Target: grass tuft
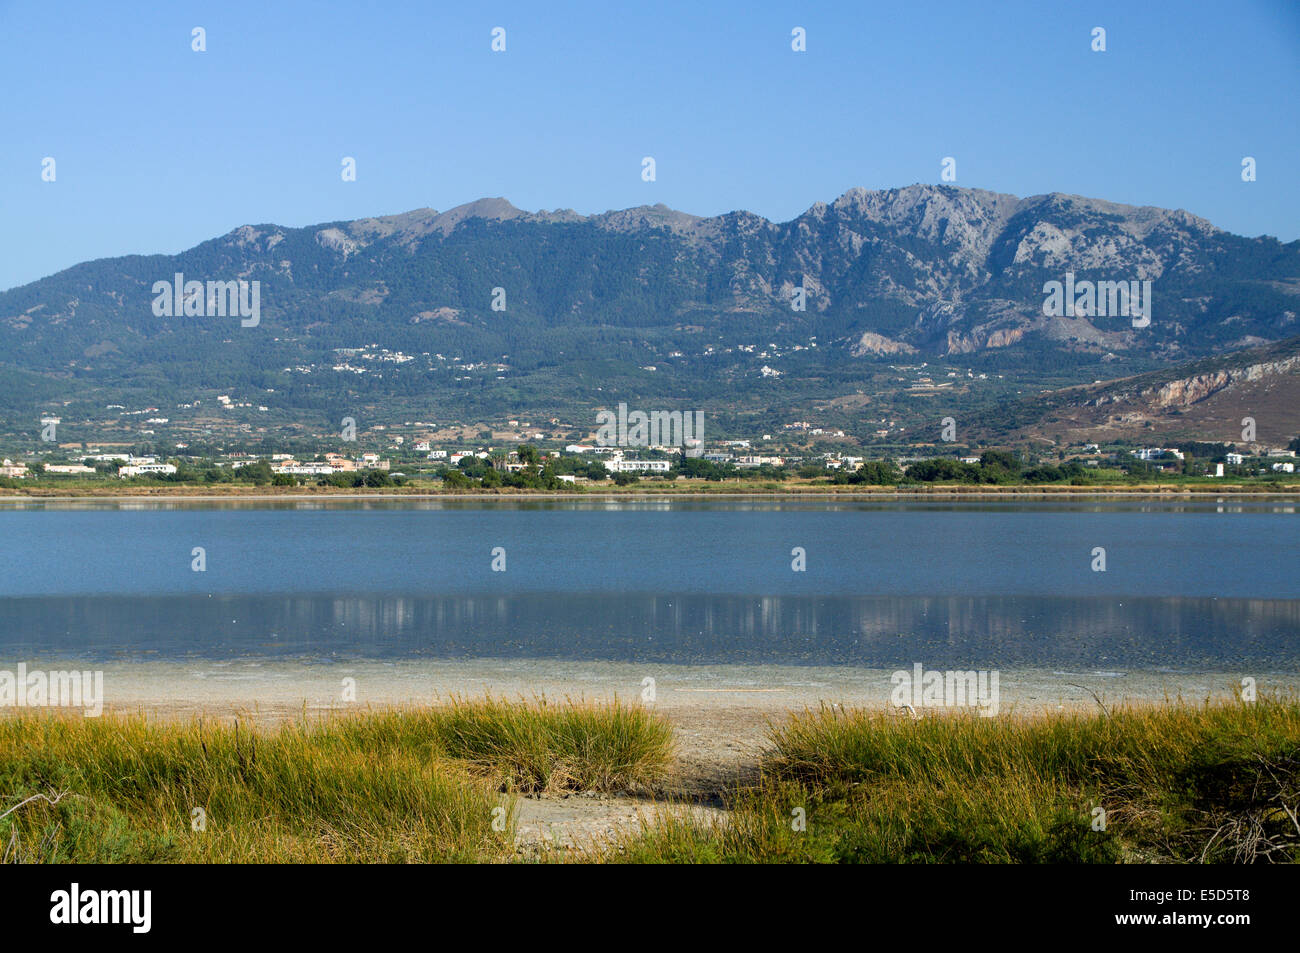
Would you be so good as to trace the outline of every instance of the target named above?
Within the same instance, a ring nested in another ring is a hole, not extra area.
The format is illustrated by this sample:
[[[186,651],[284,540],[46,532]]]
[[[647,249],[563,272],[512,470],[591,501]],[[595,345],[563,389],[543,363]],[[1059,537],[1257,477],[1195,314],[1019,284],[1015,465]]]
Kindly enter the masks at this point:
[[[609,790],[652,783],[660,778],[671,756],[671,728],[642,710],[613,705],[528,705],[491,701],[456,701],[444,708],[360,713],[267,728],[153,721],[141,716],[90,718],[62,713],[22,714],[0,719],[0,857],[7,862],[418,862],[498,860],[513,856],[515,800],[499,792],[585,788]],[[201,809],[204,830],[193,829]]]

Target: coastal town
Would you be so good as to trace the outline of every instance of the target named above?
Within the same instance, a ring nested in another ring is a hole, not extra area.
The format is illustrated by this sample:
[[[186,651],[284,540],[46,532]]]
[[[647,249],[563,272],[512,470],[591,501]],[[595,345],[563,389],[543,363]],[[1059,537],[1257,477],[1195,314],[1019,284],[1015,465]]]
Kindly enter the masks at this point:
[[[540,424],[515,418],[470,424],[411,421],[381,423],[360,429],[347,417],[339,433],[269,439],[192,437],[169,439],[162,433],[170,422],[155,409],[119,410],[147,419],[136,440],[84,438],[56,417],[42,417],[43,435],[74,436],[82,439],[42,439],[23,448],[8,444],[0,464],[0,481],[9,486],[71,484],[84,481],[225,482],[243,481],[287,486],[315,484],[389,486],[418,481],[462,486],[461,476],[545,474],[552,486],[698,478],[830,479],[839,482],[882,482],[861,477],[865,471],[962,482],[960,467],[977,468],[993,454],[1007,469],[1042,473],[1044,482],[1112,473],[1219,480],[1284,478],[1295,473],[1297,446],[1188,442],[1164,446],[1133,446],[1122,443],[1084,443],[1047,449],[970,446],[944,439],[875,445],[888,431],[865,434],[861,441],[839,429],[804,420],[792,421],[761,435],[712,439],[649,439],[602,427],[581,426],[551,418]]]

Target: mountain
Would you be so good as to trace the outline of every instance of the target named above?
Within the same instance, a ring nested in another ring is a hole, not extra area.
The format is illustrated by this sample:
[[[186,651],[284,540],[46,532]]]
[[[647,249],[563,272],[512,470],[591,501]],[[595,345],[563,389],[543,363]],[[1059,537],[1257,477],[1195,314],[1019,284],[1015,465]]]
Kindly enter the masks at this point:
[[[1279,342],[1124,379],[1067,388],[1029,398],[1000,409],[974,428],[983,439],[998,442],[1038,442],[1065,445],[1087,442],[1127,441],[1137,444],[1186,439],[1267,447],[1284,447],[1300,433],[1300,335]],[[1253,421],[1253,440],[1242,435],[1246,420]]]
[[[884,417],[931,415],[904,366],[941,370],[963,382],[939,398],[970,412],[1034,391],[1148,371],[1283,339],[1300,331],[1300,243],[1232,235],[1184,211],[1130,206],[1057,193],[1027,198],[948,186],[915,185],[883,191],[854,189],[783,224],[744,211],[702,218],[657,205],[584,216],[568,210],[525,212],[501,198],[487,198],[443,212],[429,210],[300,228],[250,224],[176,255],[131,256],[87,262],[0,295],[0,421],[6,430],[29,430],[32,415],[57,409],[93,424],[110,404],[148,404],[169,409],[226,394],[267,410],[277,424],[327,420],[351,411],[454,417],[545,412],[569,420],[620,400],[656,401],[775,421],[804,407],[821,407],[851,423],[867,402]],[[1076,282],[1150,282],[1151,321],[1143,328],[1127,317],[1044,316],[1045,282],[1065,280],[1068,271]],[[252,327],[231,316],[195,317],[155,315],[156,285],[179,275],[202,282],[257,281],[260,312]]]

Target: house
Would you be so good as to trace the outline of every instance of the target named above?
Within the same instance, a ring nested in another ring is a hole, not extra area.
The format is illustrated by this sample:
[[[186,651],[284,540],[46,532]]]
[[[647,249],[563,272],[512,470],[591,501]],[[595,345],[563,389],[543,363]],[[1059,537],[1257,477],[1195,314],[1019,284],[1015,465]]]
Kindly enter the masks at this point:
[[[1227,465],[1238,466],[1242,465],[1245,459],[1245,454],[1230,452],[1226,454]]]
[[[136,476],[147,476],[170,475],[177,473],[176,466],[169,464],[150,463],[146,464],[121,466],[118,471],[119,477],[124,478]]]
[[[619,456],[615,456],[603,462],[608,471],[615,473],[623,472],[660,473],[666,473],[670,471],[672,466],[672,460],[626,460]]]
[[[6,458],[0,466],[0,477],[6,477],[22,479],[27,478],[28,470],[25,464],[14,464],[11,460]]]
[[[1273,472],[1295,473],[1295,464],[1290,462],[1282,462],[1280,463],[1274,463],[1270,466]]]
[[[1142,460],[1147,461],[1159,459],[1168,456],[1175,458],[1179,460],[1184,460],[1184,453],[1179,450],[1171,448],[1145,448],[1131,452],[1132,454]]]
[[[54,464],[47,464],[45,468],[47,473],[73,474],[92,474],[96,472],[94,468],[79,464],[68,465]]]
[[[316,475],[331,475],[339,471],[327,463],[313,463],[301,464],[293,461],[273,468],[275,473],[299,476]]]

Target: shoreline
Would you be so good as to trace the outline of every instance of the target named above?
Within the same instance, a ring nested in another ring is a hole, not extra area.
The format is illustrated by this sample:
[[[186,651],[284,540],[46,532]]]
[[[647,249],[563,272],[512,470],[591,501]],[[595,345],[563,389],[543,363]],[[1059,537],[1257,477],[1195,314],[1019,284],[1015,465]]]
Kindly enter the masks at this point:
[[[892,670],[849,666],[713,665],[524,659],[289,661],[258,659],[91,662],[40,657],[24,660],[28,671],[92,670],[103,673],[103,713],[143,713],[164,718],[245,716],[276,721],[292,715],[327,715],[378,709],[438,706],[452,699],[623,701],[642,704],[669,715],[706,723],[710,713],[726,714],[742,723],[761,724],[768,718],[828,705],[877,709],[891,709]],[[1124,669],[1069,671],[1047,668],[1000,669],[998,713],[1024,715],[1074,709],[1097,710],[1097,705],[1192,703],[1235,698],[1243,674],[1256,677],[1258,694],[1300,694],[1300,672],[1182,671]],[[647,679],[653,679],[653,700],[647,701]],[[0,715],[23,709],[0,705]]]
[[[274,492],[252,486],[214,493],[208,488],[182,487],[126,489],[94,493],[69,494],[0,490],[0,505],[39,502],[81,502],[141,500],[200,502],[264,502],[308,500],[349,502],[373,500],[456,501],[548,500],[661,502],[668,500],[772,500],[847,501],[948,499],[983,500],[1004,498],[1131,499],[1213,498],[1283,501],[1300,500],[1300,484],[1277,489],[1251,489],[1237,485],[1221,487],[1154,484],[1125,487],[982,487],[978,489],[953,486],[897,489],[886,487],[837,491],[823,488],[776,490],[764,489],[723,491],[638,489],[625,491],[606,489],[589,492],[511,489],[503,491],[462,492],[394,491],[359,493],[352,489],[290,487]]]

